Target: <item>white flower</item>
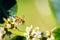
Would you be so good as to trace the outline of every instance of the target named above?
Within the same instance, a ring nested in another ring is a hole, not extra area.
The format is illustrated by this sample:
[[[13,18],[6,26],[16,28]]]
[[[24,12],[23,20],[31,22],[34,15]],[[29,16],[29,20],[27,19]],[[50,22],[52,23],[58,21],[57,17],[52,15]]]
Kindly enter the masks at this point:
[[[11,24],[7,24],[6,27],[7,28],[11,28]]]
[[[39,27],[36,27],[36,30],[39,30]]]
[[[0,27],[0,40],[1,40],[3,36],[6,32],[4,29],[4,27]]]
[[[4,27],[0,27],[0,30],[4,30]]]
[[[6,19],[9,21],[10,21],[10,18]]]
[[[29,34],[29,27],[26,27],[26,33]]]
[[[30,27],[31,28],[33,28],[32,24]]]
[[[3,34],[0,34],[0,39],[2,39]]]
[[[54,40],[54,36],[52,34],[50,38],[48,36],[47,40]]]

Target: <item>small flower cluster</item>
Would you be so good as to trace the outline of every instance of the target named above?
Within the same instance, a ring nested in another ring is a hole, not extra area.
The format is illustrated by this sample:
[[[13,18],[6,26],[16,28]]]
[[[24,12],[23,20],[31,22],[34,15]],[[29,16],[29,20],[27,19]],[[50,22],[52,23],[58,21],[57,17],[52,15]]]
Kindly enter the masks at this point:
[[[38,36],[40,36],[41,32],[39,31],[39,27],[36,27],[34,30],[32,24],[30,27],[26,27],[26,31],[25,35],[27,35],[27,40],[36,40],[34,39]]]
[[[17,26],[24,23],[24,20],[23,19],[18,17],[19,16],[13,16],[11,17],[6,19],[4,18],[2,19],[6,22],[3,24],[5,24],[4,28],[3,26],[0,26],[0,40],[1,40],[4,38],[2,37],[9,33],[11,34],[12,33],[8,31],[8,29],[12,29],[13,28],[17,29]]]
[[[39,31],[39,27],[37,27],[34,29],[32,25],[30,27],[26,27],[26,31],[25,35],[27,36],[27,40],[36,40],[36,38],[39,38],[37,40],[54,40],[54,38],[51,33],[51,31],[47,31],[43,32]]]
[[[12,16],[12,17],[5,19],[4,17],[3,19],[5,22],[6,28],[17,28],[17,26],[24,23],[24,20],[23,19],[18,17],[19,16]]]
[[[0,27],[0,40],[2,40],[3,35],[7,32],[5,30],[4,27]]]

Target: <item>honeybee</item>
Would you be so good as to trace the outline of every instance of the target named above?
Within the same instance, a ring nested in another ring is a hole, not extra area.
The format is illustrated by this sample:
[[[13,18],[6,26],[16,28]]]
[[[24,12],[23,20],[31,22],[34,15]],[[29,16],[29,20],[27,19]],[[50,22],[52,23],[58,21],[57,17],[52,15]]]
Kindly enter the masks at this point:
[[[24,19],[17,16],[14,16],[14,17],[16,20],[16,22],[24,24],[25,20],[24,22]]]

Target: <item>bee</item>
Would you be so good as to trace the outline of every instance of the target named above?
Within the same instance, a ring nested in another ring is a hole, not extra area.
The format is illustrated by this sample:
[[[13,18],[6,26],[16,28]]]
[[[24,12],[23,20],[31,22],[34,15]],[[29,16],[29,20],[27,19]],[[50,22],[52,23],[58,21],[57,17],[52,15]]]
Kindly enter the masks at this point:
[[[14,17],[16,20],[16,22],[24,24],[25,23],[24,19],[17,16],[14,16]]]

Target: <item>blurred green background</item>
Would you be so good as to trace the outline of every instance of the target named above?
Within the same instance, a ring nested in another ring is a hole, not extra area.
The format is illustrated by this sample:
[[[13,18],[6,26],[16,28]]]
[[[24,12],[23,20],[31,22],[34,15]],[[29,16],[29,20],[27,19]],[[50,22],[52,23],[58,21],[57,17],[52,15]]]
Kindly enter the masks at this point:
[[[25,21],[25,25],[23,26],[27,25],[26,26],[33,24],[31,25],[38,26],[40,29],[40,31],[44,31],[54,29],[52,28],[57,27],[57,23],[55,15],[54,16],[53,12],[51,8],[51,4],[50,6],[49,0],[17,0],[17,9],[18,7],[17,12],[17,16],[24,17]]]

